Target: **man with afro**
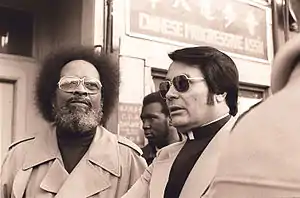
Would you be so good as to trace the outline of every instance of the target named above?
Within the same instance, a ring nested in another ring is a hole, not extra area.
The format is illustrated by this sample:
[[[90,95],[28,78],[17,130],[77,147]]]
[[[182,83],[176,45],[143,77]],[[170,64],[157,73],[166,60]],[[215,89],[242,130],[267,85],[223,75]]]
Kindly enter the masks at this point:
[[[143,172],[147,164],[141,156],[142,152],[137,145],[126,139],[118,136],[108,131],[104,127],[117,101],[119,90],[119,68],[108,54],[96,53],[93,47],[78,46],[70,48],[61,49],[50,54],[43,63],[36,83],[36,104],[42,116],[51,125],[50,130],[38,132],[35,136],[21,140],[11,145],[7,156],[2,167],[1,180],[1,198],[16,197],[35,198],[44,197],[81,198],[85,197],[110,198],[119,198],[131,187]]]

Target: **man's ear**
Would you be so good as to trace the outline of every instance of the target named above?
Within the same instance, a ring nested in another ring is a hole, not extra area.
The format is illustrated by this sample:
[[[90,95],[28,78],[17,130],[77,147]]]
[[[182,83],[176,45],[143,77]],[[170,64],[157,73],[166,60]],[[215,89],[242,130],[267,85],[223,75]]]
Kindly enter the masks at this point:
[[[227,95],[227,93],[225,92],[222,94],[216,94],[215,97],[216,102],[219,103],[225,100],[225,99]]]

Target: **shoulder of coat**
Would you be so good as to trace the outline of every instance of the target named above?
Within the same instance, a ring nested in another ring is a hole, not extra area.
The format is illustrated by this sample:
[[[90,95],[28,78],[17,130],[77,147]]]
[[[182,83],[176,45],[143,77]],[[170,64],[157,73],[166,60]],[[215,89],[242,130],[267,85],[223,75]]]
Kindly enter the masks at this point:
[[[140,155],[142,155],[143,152],[142,152],[141,148],[134,143],[130,140],[122,136],[118,136],[118,143],[126,146],[132,149]]]
[[[29,137],[22,138],[14,142],[10,145],[8,149],[10,150],[18,145],[25,143],[29,141],[31,141],[35,139],[35,136],[27,136]]]
[[[186,138],[182,140],[183,141],[173,143],[166,146],[162,148],[157,152],[156,156],[166,155],[169,156],[175,154],[173,155],[177,155],[186,142]]]

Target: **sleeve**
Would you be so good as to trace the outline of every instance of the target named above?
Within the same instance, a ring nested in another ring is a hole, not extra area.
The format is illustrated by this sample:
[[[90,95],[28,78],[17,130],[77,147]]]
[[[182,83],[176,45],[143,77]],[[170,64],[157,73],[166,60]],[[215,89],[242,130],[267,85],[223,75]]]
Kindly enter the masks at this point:
[[[28,143],[29,143],[35,138],[34,136],[30,136],[19,140],[13,143],[9,146],[8,151],[2,164],[0,172],[0,192],[1,198],[10,198],[12,197],[13,185],[15,178],[17,174],[18,170],[21,170],[26,150],[24,146]]]
[[[135,144],[131,141],[124,137],[120,136],[118,136],[118,143],[121,145],[125,146],[127,149],[123,150],[123,149],[120,150],[126,151],[124,150],[128,151],[120,154],[122,155],[126,154],[124,155],[128,156],[125,161],[126,161],[127,166],[131,167],[127,170],[130,171],[128,185],[129,189],[130,188],[142,174],[146,168],[147,166],[147,164],[145,160],[142,156],[143,153],[141,149]]]
[[[147,166],[147,164],[144,158],[140,155],[134,154],[131,166],[131,170],[130,177],[129,187],[130,187],[138,180],[145,170]]]
[[[14,152],[10,151],[6,154],[6,156],[3,163],[1,167],[0,180],[1,181],[0,192],[1,198],[10,198],[11,196],[13,180],[13,173],[12,171],[14,166],[13,157],[13,153]]]
[[[150,196],[149,186],[151,178],[153,168],[153,164],[151,164],[143,173],[140,177],[135,183],[129,190],[126,194],[121,197],[123,198],[149,198]]]

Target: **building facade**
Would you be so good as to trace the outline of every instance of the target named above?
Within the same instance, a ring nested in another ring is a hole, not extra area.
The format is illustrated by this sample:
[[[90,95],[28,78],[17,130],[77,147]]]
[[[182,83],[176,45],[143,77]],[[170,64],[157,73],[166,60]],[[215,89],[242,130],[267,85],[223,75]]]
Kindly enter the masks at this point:
[[[0,163],[4,159],[4,155],[9,145],[13,142],[31,134],[37,132],[42,132],[47,125],[41,118],[34,104],[34,84],[40,61],[48,53],[53,49],[61,46],[83,44],[93,44],[94,42],[94,1],[85,0],[0,0],[0,81]]]
[[[186,46],[205,45],[211,45],[229,54],[237,65],[240,75],[240,113],[269,95],[271,64],[274,53],[286,40],[286,20],[281,19],[287,16],[285,7],[276,1],[258,0],[129,0],[0,0],[0,32],[1,36],[0,57],[0,143],[2,161],[9,143],[36,132],[43,131],[47,125],[41,118],[34,105],[34,84],[40,61],[49,52],[55,48],[68,45],[88,44],[101,47],[108,53],[112,53],[118,61],[121,72],[121,82],[119,104],[109,121],[107,128],[113,132],[128,137],[140,146],[146,144],[141,127],[140,115],[142,100],[145,95],[157,89],[160,81],[164,79],[170,63],[167,53]]]
[[[143,97],[150,92],[158,89],[158,84],[164,77],[171,62],[167,55],[172,51],[186,46],[209,45],[217,48],[231,56],[238,68],[240,76],[240,93],[239,108],[241,113],[257,102],[267,97],[269,93],[268,89],[270,85],[271,63],[274,53],[273,22],[272,4],[268,1],[210,0],[147,0],[143,1],[135,0],[113,0],[113,41],[112,46],[114,50],[118,51],[119,62],[122,74],[122,84],[120,96],[118,123],[118,130],[120,134],[128,137],[140,145],[144,144],[144,139],[139,124],[139,114]]]

